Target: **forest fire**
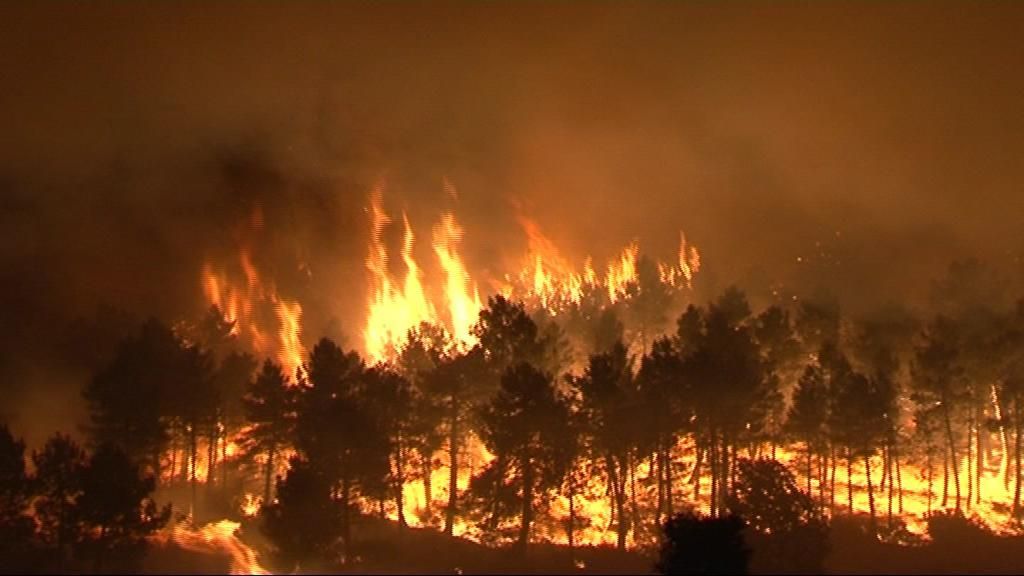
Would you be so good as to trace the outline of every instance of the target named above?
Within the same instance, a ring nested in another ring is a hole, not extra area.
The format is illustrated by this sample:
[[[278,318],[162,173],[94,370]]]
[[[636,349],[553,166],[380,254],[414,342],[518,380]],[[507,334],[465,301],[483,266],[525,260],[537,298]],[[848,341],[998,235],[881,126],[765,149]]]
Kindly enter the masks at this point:
[[[944,3],[539,3],[219,3],[201,8],[183,3],[9,3],[0,7],[0,62],[11,89],[0,91],[0,271],[6,326],[0,341],[0,573],[84,573],[1021,573],[1024,569],[1024,234],[1019,224],[1024,143],[1020,107],[1024,3]]]

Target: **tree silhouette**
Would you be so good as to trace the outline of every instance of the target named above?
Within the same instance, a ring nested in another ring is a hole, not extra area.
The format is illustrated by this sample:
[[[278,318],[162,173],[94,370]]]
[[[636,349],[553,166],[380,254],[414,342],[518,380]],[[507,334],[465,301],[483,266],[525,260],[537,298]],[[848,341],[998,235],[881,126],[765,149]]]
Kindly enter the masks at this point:
[[[749,323],[750,310],[743,293],[733,288],[727,290],[701,314],[688,310],[679,321],[680,330],[687,330],[682,371],[693,396],[700,441],[706,447],[711,475],[711,513],[716,516],[727,497],[733,473],[732,464],[738,443],[750,439],[750,430],[760,429],[763,425],[754,409],[771,390],[772,381]]]
[[[916,348],[913,372],[918,404],[937,406],[946,445],[944,453],[945,470],[952,470],[955,492],[955,509],[961,509],[961,495],[957,445],[954,428],[964,404],[965,394],[963,383],[963,370],[958,361],[959,335],[954,324],[940,315],[928,325],[921,344]],[[946,505],[948,490],[944,488],[942,506]],[[944,487],[948,482],[948,475],[944,474]]]
[[[76,518],[81,524],[83,539],[79,546],[86,557],[93,559],[93,569],[97,572],[109,571],[113,569],[131,571],[138,569],[138,562],[145,551],[148,536],[163,526],[170,516],[170,504],[159,510],[150,496],[156,484],[152,476],[143,477],[138,467],[121,449],[107,443],[98,447],[81,472],[81,493],[76,502]]]
[[[481,437],[487,447],[496,457],[492,465],[501,473],[494,479],[500,483],[511,482],[520,499],[518,546],[525,550],[528,544],[537,500],[543,500],[547,493],[560,486],[566,472],[567,455],[558,453],[566,446],[560,439],[570,433],[568,406],[556,393],[550,377],[527,363],[521,362],[508,368],[503,375],[500,388],[494,398],[482,411]]]
[[[28,572],[35,560],[33,541],[35,528],[34,523],[28,512],[33,490],[30,480],[26,473],[24,455],[25,447],[24,442],[15,439],[6,425],[0,425],[0,556],[3,560],[0,572],[9,573]]]
[[[277,490],[277,501],[264,506],[261,511],[262,527],[263,532],[272,544],[272,555],[279,569],[290,573],[297,568],[310,571],[327,568],[336,557],[336,542],[342,535],[342,519],[337,506],[331,496],[333,482],[304,460],[292,458],[287,476],[278,479]]]
[[[827,424],[829,418],[828,409],[828,388],[823,371],[816,362],[806,367],[793,394],[792,403],[786,423],[786,428],[791,437],[804,443],[806,460],[806,490],[809,495],[812,488],[811,483],[814,476],[812,469],[812,458],[817,454],[820,461],[827,444],[828,437]]]
[[[651,466],[656,470],[657,498],[656,524],[660,527],[664,512],[665,518],[673,516],[673,489],[672,450],[676,444],[677,436],[689,421],[690,414],[688,409],[689,391],[685,386],[686,381],[682,376],[682,361],[671,338],[663,337],[654,341],[650,353],[643,357],[637,377],[637,386],[643,407],[642,411],[649,418],[643,430],[645,443],[655,455]]]
[[[743,518],[757,537],[751,542],[755,551],[755,564],[763,571],[771,573],[821,573],[827,549],[827,529],[810,495],[800,491],[792,472],[784,465],[774,460],[762,459],[758,460],[740,459],[736,462],[737,478],[728,505],[730,512]]]
[[[251,457],[261,453],[265,456],[263,503],[271,503],[272,481],[275,475],[276,458],[283,448],[293,441],[296,415],[297,389],[290,385],[280,366],[268,359],[264,362],[261,372],[251,384],[243,401],[247,420],[251,425],[246,431],[244,443],[247,454]]]
[[[660,557],[655,569],[662,574],[747,574],[751,553],[745,542],[743,534],[745,523],[740,517],[731,515],[716,518],[700,517],[689,511],[676,515],[665,523],[664,530],[665,534],[660,551]]]
[[[161,455],[169,440],[170,398],[180,376],[182,361],[182,347],[172,331],[154,319],[150,319],[143,326],[139,335],[121,343],[113,362],[94,375],[82,393],[90,408],[90,434],[96,444],[108,442],[117,444],[136,461],[146,462],[159,479]]]
[[[214,478],[214,470],[217,459],[216,451],[218,438],[221,442],[222,484],[226,484],[227,472],[226,460],[227,439],[233,436],[235,431],[241,428],[247,421],[244,399],[252,383],[253,374],[257,367],[257,361],[249,354],[232,351],[222,358],[213,376],[213,385],[216,402],[216,413],[210,421],[209,432],[210,448],[208,482]]]
[[[767,376],[763,392],[754,406],[753,422],[759,424],[751,433],[755,442],[770,442],[773,459],[776,445],[781,442],[786,412],[785,392],[792,390],[793,382],[800,368],[801,349],[788,314],[785,310],[777,306],[771,306],[756,317],[753,322],[754,337],[760,346]]]
[[[487,397],[490,387],[487,383],[491,373],[484,358],[484,350],[480,347],[475,347],[466,353],[447,357],[425,378],[424,385],[430,396],[436,400],[441,408],[443,427],[446,437],[449,467],[448,502],[445,511],[444,532],[451,536],[458,511],[458,497],[457,480],[460,467],[459,457],[466,435],[470,428],[468,419],[475,408],[481,405]]]
[[[419,462],[419,476],[423,484],[424,494],[424,504],[421,514],[423,520],[429,521],[432,513],[431,506],[433,498],[432,477],[434,466],[434,455],[441,447],[444,441],[443,423],[445,414],[443,390],[432,385],[436,383],[431,376],[435,369],[444,361],[451,344],[449,336],[442,326],[425,323],[410,331],[405,345],[399,352],[396,369],[411,383],[413,390],[408,445],[411,450],[416,452]]]
[[[69,437],[58,433],[47,441],[41,452],[34,452],[32,457],[36,470],[38,496],[34,504],[35,515],[39,526],[39,532],[45,545],[56,551],[58,566],[63,567],[70,558],[70,553],[80,537],[78,510],[75,504],[82,491],[82,471],[86,464],[85,454],[79,445]]]
[[[387,474],[387,452],[379,449],[379,442],[383,435],[377,428],[378,422],[368,409],[362,396],[365,370],[363,362],[355,352],[344,352],[331,340],[323,338],[314,348],[310,355],[308,368],[309,384],[300,395],[298,417],[296,425],[296,446],[316,473],[327,479],[332,487],[338,486],[341,511],[341,533],[346,561],[351,557],[351,514],[354,496],[360,487],[367,488]]]
[[[376,428],[382,435],[379,448],[386,451],[388,462],[388,473],[386,478],[387,484],[381,486],[383,492],[389,492],[394,496],[400,528],[406,525],[404,503],[404,490],[409,448],[414,431],[415,421],[413,411],[414,391],[410,382],[395,370],[388,366],[382,364],[369,369],[366,375],[367,381],[365,387],[367,406],[370,412],[377,420]]]
[[[626,517],[625,510],[627,484],[636,438],[635,428],[638,403],[630,360],[627,355],[625,347],[621,342],[605,353],[592,355],[582,375],[571,380],[571,384],[581,398],[580,413],[589,426],[585,431],[588,442],[596,457],[602,462],[617,523],[617,546],[624,550],[630,525]]]

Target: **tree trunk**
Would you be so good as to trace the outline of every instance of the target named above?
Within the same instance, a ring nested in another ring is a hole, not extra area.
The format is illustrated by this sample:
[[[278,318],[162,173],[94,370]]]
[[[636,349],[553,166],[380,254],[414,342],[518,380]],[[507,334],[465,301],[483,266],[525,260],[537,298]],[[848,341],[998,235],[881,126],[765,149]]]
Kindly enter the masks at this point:
[[[272,485],[274,474],[274,461],[276,453],[276,444],[272,443],[268,448],[266,468],[265,469],[265,477],[263,501],[263,505],[267,505],[271,503]]]
[[[980,505],[982,497],[982,480],[983,474],[986,464],[987,443],[988,433],[982,433],[984,426],[984,411],[980,403],[976,409],[976,420],[977,424],[976,443],[975,487],[975,503]]]
[[[836,474],[837,462],[836,449],[832,445],[831,450],[830,463],[831,467],[830,490],[830,510],[834,515],[836,503],[835,505],[836,494],[835,491]]]
[[[893,502],[895,483],[893,476],[894,464],[893,460],[895,455],[895,450],[891,448],[887,449],[888,456],[886,460],[888,480],[888,491],[887,514],[887,524],[890,528],[893,523]]]
[[[533,491],[533,466],[528,455],[524,458],[523,475],[523,493],[521,513],[521,523],[518,543],[521,551],[524,555],[527,550],[532,519]]]
[[[1015,401],[1014,418],[1015,439],[1014,442],[1014,472],[1015,482],[1013,508],[1013,514],[1015,518],[1019,517],[1021,496],[1021,475],[1022,451],[1021,440],[1022,428],[1021,423],[1019,399]]]
[[[632,455],[627,456],[630,487],[631,517],[630,525],[634,527],[634,528],[640,526],[638,506],[636,492],[636,464]],[[634,530],[634,540],[638,536]]]
[[[628,526],[625,515],[625,491],[624,480],[619,470],[618,459],[612,456],[608,456],[607,461],[608,471],[611,483],[612,493],[615,503],[615,512],[617,520],[617,547],[621,550],[625,549]]]
[[[570,556],[570,562],[574,567],[575,563],[575,526],[576,522],[575,505],[575,495],[576,489],[575,482],[575,478],[570,471],[568,482],[569,518],[567,529],[567,539]]]
[[[930,439],[927,448],[927,464],[926,462],[927,470],[927,483],[928,487],[927,502],[927,513],[930,514],[932,510],[933,491],[933,473],[932,450]]]
[[[351,543],[350,505],[351,497],[351,482],[346,465],[346,470],[343,476],[342,481],[341,504],[342,508],[341,527],[341,535],[343,542],[343,557],[346,564],[350,561]]]
[[[693,501],[699,505],[700,497],[700,486],[702,462],[704,454],[704,450],[695,433],[694,437],[695,449],[695,462],[691,479],[693,486]]]
[[[894,455],[898,495],[898,512],[901,516],[904,512],[903,505],[903,491],[900,460],[898,450]]]
[[[444,531],[447,535],[452,536],[454,524],[457,502],[458,446],[458,417],[454,395],[451,400],[451,404],[449,418],[450,418],[449,453],[450,473],[449,478],[449,493],[448,502],[445,515],[445,522]]]
[[[806,445],[806,491],[809,496],[813,493],[812,490],[812,447],[809,440]]]
[[[431,509],[432,499],[432,475],[431,454],[421,454],[421,469],[424,494],[424,503],[423,510],[425,518],[429,518]]]
[[[216,449],[218,436],[216,422],[211,427],[209,435],[208,456],[208,465],[206,478],[207,488],[212,487],[214,482],[217,453]]]
[[[873,537],[877,536],[877,528],[876,513],[871,473],[870,454],[866,454],[864,458],[865,466],[865,476],[867,485],[870,519],[870,525]]]
[[[949,412],[948,404],[944,404],[945,409],[944,411],[947,436],[947,440],[949,444],[951,466],[953,473],[955,493],[955,510],[961,510],[961,502],[960,483],[958,465],[955,444]]]
[[[711,517],[718,517],[718,480],[720,463],[717,452],[717,437],[716,439],[713,431],[711,436],[709,461],[711,478],[710,493],[710,513]]]
[[[946,508],[948,500],[949,457],[949,453],[948,444],[944,447],[943,454],[943,479],[942,500],[941,507]]]
[[[197,432],[194,425],[189,427],[190,473],[189,471],[191,490],[191,512],[194,518],[195,511],[196,491],[196,486],[197,446]]]
[[[663,464],[666,486],[665,485],[666,495],[667,517],[671,518],[674,513],[673,492],[673,478],[671,448],[674,442],[670,442],[669,446],[666,447]]]
[[[854,513],[853,496],[852,473],[852,465],[853,455],[851,450],[848,447],[846,451],[847,467],[847,480],[848,488],[847,492],[848,496],[848,507],[851,515]]]
[[[228,471],[227,462],[227,448],[229,435],[227,426],[225,426],[223,438],[221,440],[221,485],[227,487],[227,475]]]
[[[400,433],[396,443],[396,475],[395,475],[397,487],[396,494],[396,505],[399,529],[403,529],[407,526],[404,509],[404,495],[405,473],[405,450],[403,440]]]
[[[974,490],[973,460],[972,456],[973,448],[973,424],[970,420],[967,424],[967,452],[966,456],[967,468],[967,482],[966,509],[969,511],[972,505]]]
[[[664,478],[662,462],[662,453],[661,444],[659,440],[659,445],[655,452],[650,458],[650,468],[656,479],[657,487],[657,495],[655,521],[656,525],[660,525],[663,510],[665,505]]]

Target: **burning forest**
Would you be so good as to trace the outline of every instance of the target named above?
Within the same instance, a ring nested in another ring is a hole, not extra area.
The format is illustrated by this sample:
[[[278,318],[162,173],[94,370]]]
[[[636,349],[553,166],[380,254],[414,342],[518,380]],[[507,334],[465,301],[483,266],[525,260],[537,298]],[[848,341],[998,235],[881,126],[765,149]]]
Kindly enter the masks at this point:
[[[11,74],[0,96],[0,224],[9,233],[0,247],[5,323],[0,338],[0,573],[855,573],[1020,572],[1024,540],[1024,238],[1019,227],[1022,130],[1019,33],[1024,8],[999,3],[873,4],[329,4],[289,3],[24,5],[0,7],[0,61]]]

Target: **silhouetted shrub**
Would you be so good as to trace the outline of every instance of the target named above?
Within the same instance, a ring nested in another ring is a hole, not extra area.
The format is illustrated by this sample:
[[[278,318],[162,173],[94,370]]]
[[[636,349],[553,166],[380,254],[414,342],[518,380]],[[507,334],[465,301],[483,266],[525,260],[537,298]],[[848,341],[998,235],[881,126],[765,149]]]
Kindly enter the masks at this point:
[[[664,526],[665,535],[656,569],[663,574],[747,574],[751,554],[743,535],[745,524],[742,519],[734,515],[717,518],[702,517],[689,513],[681,513],[668,520]]]

